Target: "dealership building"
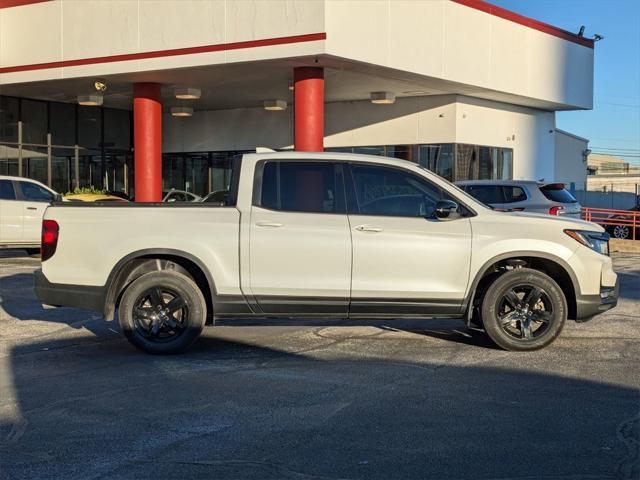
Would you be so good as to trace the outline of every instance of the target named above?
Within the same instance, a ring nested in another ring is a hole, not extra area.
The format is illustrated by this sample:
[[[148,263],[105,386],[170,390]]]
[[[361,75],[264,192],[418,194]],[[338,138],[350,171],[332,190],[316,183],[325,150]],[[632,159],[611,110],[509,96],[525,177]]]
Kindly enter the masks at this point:
[[[392,156],[416,162],[448,179],[529,179],[585,183],[587,141],[556,128],[555,111],[592,109],[594,41],[478,0],[0,0],[0,174],[33,177],[61,192],[88,185],[135,194],[138,201],[159,199],[161,189],[184,189],[201,195],[228,187],[231,157],[261,147],[280,149],[344,151]]]

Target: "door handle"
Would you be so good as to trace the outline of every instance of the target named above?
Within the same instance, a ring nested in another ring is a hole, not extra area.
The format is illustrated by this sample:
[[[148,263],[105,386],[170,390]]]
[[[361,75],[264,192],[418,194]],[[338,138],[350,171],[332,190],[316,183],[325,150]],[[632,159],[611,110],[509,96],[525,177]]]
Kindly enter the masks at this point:
[[[383,228],[375,226],[367,225],[360,225],[355,227],[356,230],[364,232],[370,232],[375,233],[382,232]]]
[[[35,207],[26,207],[28,211],[29,210],[37,210],[37,208]]]
[[[276,228],[281,227],[284,225],[281,223],[265,221],[258,221],[257,223],[256,221],[256,226],[263,227],[267,227]]]

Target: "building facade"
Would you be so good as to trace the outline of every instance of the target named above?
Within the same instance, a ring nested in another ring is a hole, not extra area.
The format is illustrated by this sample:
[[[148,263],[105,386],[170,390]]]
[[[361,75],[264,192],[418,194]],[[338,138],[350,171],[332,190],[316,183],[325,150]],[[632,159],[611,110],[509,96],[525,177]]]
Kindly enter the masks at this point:
[[[574,181],[565,174],[576,170],[556,142],[555,111],[593,108],[593,41],[478,0],[28,0],[0,0],[0,173],[35,177],[59,191],[87,185],[128,192],[140,199],[156,199],[161,189],[178,188],[201,194],[227,188],[230,157],[260,147],[282,149],[351,151],[392,156],[417,162],[448,179],[505,178]]]

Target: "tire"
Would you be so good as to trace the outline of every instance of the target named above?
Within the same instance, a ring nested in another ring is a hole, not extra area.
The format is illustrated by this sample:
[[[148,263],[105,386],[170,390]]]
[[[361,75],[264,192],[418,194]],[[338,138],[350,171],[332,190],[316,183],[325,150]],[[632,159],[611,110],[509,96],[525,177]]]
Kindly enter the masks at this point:
[[[627,226],[622,226],[619,225],[612,227],[612,236],[619,239],[627,239],[631,238],[631,232],[629,227]]]
[[[183,352],[198,338],[205,324],[206,310],[206,303],[202,293],[193,280],[184,274],[173,271],[157,271],[143,275],[132,282],[123,293],[118,311],[120,325],[127,339],[136,347],[150,354],[173,354]]]
[[[552,343],[561,332],[566,320],[568,311],[566,298],[557,283],[544,273],[528,268],[518,268],[509,271],[500,276],[488,287],[482,302],[482,319],[485,330],[491,339],[501,348],[512,351],[531,351],[540,349]]]

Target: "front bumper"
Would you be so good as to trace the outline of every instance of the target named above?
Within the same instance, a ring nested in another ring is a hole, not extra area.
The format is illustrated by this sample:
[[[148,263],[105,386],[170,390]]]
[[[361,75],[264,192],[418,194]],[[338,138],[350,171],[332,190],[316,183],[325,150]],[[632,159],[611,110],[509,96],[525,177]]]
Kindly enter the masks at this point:
[[[619,279],[616,279],[615,287],[602,287],[599,295],[578,295],[576,299],[576,321],[581,322],[585,322],[597,315],[609,310],[617,305],[619,294]]]
[[[72,307],[103,312],[105,303],[106,293],[106,287],[50,283],[40,268],[34,272],[34,289],[36,296],[40,302],[46,305]]]

